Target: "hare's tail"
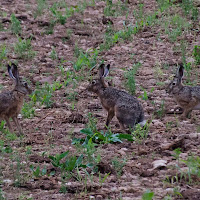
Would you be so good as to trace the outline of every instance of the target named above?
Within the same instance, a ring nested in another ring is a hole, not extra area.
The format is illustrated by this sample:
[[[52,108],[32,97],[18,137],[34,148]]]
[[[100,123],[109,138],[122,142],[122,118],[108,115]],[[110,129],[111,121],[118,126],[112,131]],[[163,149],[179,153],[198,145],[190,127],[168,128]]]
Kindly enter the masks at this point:
[[[144,127],[147,121],[145,120],[142,121],[138,123],[143,127]]]

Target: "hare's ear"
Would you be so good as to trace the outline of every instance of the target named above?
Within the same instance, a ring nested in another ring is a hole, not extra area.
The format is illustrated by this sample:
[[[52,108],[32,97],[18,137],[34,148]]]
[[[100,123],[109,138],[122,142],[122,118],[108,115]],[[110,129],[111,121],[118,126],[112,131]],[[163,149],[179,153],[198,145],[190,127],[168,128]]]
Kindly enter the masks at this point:
[[[12,66],[12,72],[14,76],[18,81],[19,78],[19,74],[18,70],[17,65],[16,66],[13,62],[11,66]]]
[[[182,79],[184,74],[184,68],[183,64],[180,64],[180,65],[177,71],[177,75],[179,79]]]
[[[101,64],[99,67],[99,78],[100,78],[104,77],[104,73],[105,69],[104,71],[105,64]]]
[[[16,79],[13,74],[12,71],[12,69],[10,65],[8,63],[7,67],[9,75],[13,80],[17,80]]]
[[[109,74],[110,64],[109,64],[105,67],[104,68],[104,73],[103,77],[105,77]]]

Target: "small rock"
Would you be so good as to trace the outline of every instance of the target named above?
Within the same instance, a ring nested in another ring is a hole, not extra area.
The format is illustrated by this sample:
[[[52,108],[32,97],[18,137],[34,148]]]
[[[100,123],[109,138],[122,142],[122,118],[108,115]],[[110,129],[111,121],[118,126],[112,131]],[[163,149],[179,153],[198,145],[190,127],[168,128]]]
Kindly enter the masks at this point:
[[[96,200],[102,200],[104,198],[100,195],[97,195],[96,198]]]
[[[167,161],[165,160],[156,160],[152,163],[153,165],[153,170],[156,169],[161,169],[166,167],[166,165]]]

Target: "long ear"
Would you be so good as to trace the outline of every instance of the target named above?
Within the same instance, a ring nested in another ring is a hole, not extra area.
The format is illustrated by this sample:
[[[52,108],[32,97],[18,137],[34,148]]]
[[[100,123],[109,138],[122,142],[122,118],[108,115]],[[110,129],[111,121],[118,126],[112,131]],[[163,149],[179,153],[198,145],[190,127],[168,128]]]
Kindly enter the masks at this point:
[[[13,80],[17,80],[16,79],[13,74],[12,71],[12,69],[10,65],[8,64],[7,66],[8,72],[10,76]]]
[[[184,67],[181,63],[177,71],[177,75],[179,79],[182,79],[184,74]]]
[[[104,68],[104,73],[103,77],[105,77],[109,74],[110,64],[109,64],[105,67]]]
[[[99,67],[99,78],[105,77],[104,76],[104,70],[105,64],[101,64]]]
[[[18,82],[19,78],[19,75],[17,66],[13,63],[11,65],[12,69],[12,73],[14,77],[15,77]]]

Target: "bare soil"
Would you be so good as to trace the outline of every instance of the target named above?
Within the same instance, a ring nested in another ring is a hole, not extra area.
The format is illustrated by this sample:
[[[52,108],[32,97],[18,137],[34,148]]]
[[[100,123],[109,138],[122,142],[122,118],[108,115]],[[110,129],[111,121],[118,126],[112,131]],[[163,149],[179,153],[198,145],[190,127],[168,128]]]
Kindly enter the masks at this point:
[[[101,160],[98,167],[103,176],[110,172],[109,176],[101,186],[99,182],[99,174],[94,174],[92,183],[88,178],[87,183],[71,178],[66,181],[66,193],[59,192],[62,184],[60,171],[51,164],[48,155],[53,155],[67,151],[77,153],[76,147],[71,143],[74,137],[81,138],[85,137],[79,131],[87,126],[89,111],[98,119],[97,124],[98,130],[105,130],[106,112],[102,107],[97,96],[86,91],[89,77],[89,68],[85,67],[84,71],[76,72],[77,76],[84,76],[83,80],[79,81],[75,89],[72,84],[65,85],[59,66],[61,59],[67,60],[62,64],[66,73],[69,69],[73,72],[72,61],[77,61],[74,52],[77,46],[85,51],[99,47],[104,40],[106,30],[110,25],[115,30],[123,30],[123,23],[135,23],[136,19],[131,13],[138,8],[141,1],[144,5],[144,13],[152,13],[159,8],[156,0],[142,1],[130,0],[128,4],[129,14],[124,13],[119,16],[107,16],[112,22],[112,26],[103,21],[105,1],[96,1],[95,6],[88,6],[81,12],[77,12],[67,19],[64,25],[57,23],[52,34],[45,33],[51,20],[49,10],[45,9],[42,15],[34,19],[34,12],[37,6],[36,1],[9,0],[11,1],[0,0],[0,11],[8,14],[6,16],[0,15],[4,30],[0,32],[0,44],[5,44],[8,48],[7,61],[14,61],[18,63],[20,74],[30,80],[30,84],[35,90],[37,81],[41,87],[47,82],[51,84],[58,80],[63,84],[62,88],[53,93],[54,104],[49,108],[42,106],[37,106],[34,117],[20,120],[25,136],[12,141],[6,141],[5,145],[9,145],[18,153],[7,154],[1,152],[0,183],[5,199],[27,199],[31,198],[35,200],[54,199],[64,200],[69,199],[113,199],[138,200],[142,198],[142,194],[148,189],[154,192],[154,199],[162,199],[169,194],[173,195],[173,199],[185,199],[196,200],[200,199],[199,178],[195,176],[191,185],[185,180],[175,181],[170,183],[164,180],[172,180],[175,176],[180,177],[179,171],[176,167],[177,161],[173,156],[175,148],[181,148],[180,159],[186,159],[192,152],[199,156],[200,130],[200,111],[193,111],[190,119],[180,120],[180,114],[171,114],[163,113],[163,116],[155,115],[156,111],[160,109],[164,100],[164,111],[170,111],[177,106],[172,96],[168,95],[164,89],[176,70],[177,64],[181,62],[182,57],[180,47],[182,38],[187,42],[186,56],[187,62],[195,61],[192,55],[193,47],[200,44],[200,22],[191,22],[193,26],[189,31],[178,38],[176,42],[171,42],[165,33],[162,24],[145,27],[136,34],[130,36],[130,40],[118,42],[109,49],[101,52],[98,58],[98,64],[102,61],[111,64],[110,76],[115,87],[126,91],[124,72],[132,67],[134,63],[140,62],[141,65],[136,75],[136,97],[142,96],[144,87],[149,96],[147,101],[141,100],[145,113],[145,118],[152,120],[148,138],[140,144],[133,142],[124,141],[121,143],[98,145],[98,151],[101,155]],[[20,59],[13,52],[13,45],[18,39],[10,30],[10,17],[13,12],[20,21],[22,29],[21,38],[32,38],[33,50],[38,53],[32,60]],[[37,178],[33,176],[29,167],[30,165],[43,167],[47,165],[47,172],[56,171],[55,175],[51,176],[45,175]],[[0,70],[0,83],[4,91],[12,88],[12,81],[10,80],[4,65]],[[115,156],[122,160],[127,159],[120,176],[117,175],[116,169],[112,166],[112,160]],[[190,80],[199,83],[199,64],[191,72]],[[117,120],[113,119],[110,125],[112,132],[120,132]],[[17,163],[21,163],[19,186],[14,185],[17,174]],[[166,160],[166,166],[154,167],[153,162],[157,160]],[[77,92],[74,108],[73,101],[67,98],[71,92]],[[81,2],[66,0],[67,5],[71,6],[81,4]],[[177,5],[171,12],[182,14],[181,8]],[[174,194],[173,190],[177,186],[183,197]],[[53,48],[57,53],[57,58],[53,59],[50,55]],[[26,154],[27,147],[31,147],[31,155]],[[54,1],[47,1],[49,6],[53,5]],[[4,140],[5,135],[1,134],[0,139]],[[187,166],[182,163],[179,167],[184,168]],[[25,102],[30,101],[30,97],[26,97]],[[71,30],[71,35],[67,34],[67,30]],[[15,160],[15,156],[20,158],[20,161]],[[197,7],[200,13],[200,3]],[[81,171],[83,177],[87,176]],[[157,18],[162,18],[161,13]],[[179,51],[174,50],[179,46]],[[94,74],[98,72],[95,68]],[[156,106],[152,105],[153,100]]]

